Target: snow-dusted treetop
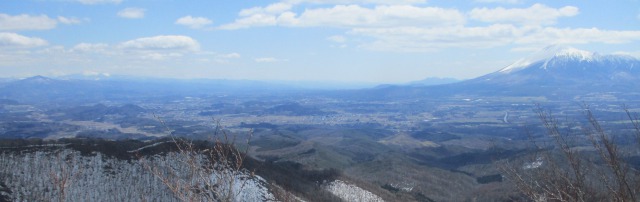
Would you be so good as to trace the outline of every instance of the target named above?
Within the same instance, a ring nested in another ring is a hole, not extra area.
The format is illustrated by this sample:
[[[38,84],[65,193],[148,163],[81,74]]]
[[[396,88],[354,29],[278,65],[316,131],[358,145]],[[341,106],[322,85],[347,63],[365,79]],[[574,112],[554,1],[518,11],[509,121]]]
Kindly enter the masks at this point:
[[[500,70],[499,72],[508,73],[522,69],[532,64],[539,62],[545,62],[545,63],[554,58],[559,58],[561,57],[573,59],[581,61],[592,61],[597,60],[601,57],[598,53],[577,49],[576,48],[558,45],[552,45],[546,47],[543,49],[528,57],[521,59],[510,65]]]

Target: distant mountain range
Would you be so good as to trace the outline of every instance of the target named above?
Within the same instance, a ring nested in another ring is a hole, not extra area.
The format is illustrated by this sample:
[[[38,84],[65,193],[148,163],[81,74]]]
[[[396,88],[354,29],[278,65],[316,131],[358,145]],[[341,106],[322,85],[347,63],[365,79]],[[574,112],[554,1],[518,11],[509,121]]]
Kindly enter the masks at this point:
[[[440,77],[429,77],[431,78],[426,78],[421,80],[415,81],[408,83],[409,86],[429,86],[436,85],[449,84],[458,82],[462,81],[462,80],[454,78]]]
[[[40,76],[35,76],[19,80],[5,82],[0,85],[0,99],[14,100],[23,103],[28,103],[91,102],[98,102],[108,100],[114,101],[136,99],[148,99],[174,97],[181,98],[188,96],[222,96],[235,94],[252,95],[262,95],[276,93],[286,93],[297,89],[286,85],[257,81],[235,80],[190,80],[168,79],[144,79],[120,78],[86,79],[51,78]]]
[[[521,59],[498,71],[473,79],[461,81],[448,78],[432,78],[401,85],[383,85],[367,89],[339,91],[334,92],[322,91],[326,96],[335,96],[347,99],[391,99],[418,98],[461,95],[468,96],[544,96],[550,99],[579,99],[586,95],[598,97],[601,93],[619,98],[640,99],[640,86],[637,85],[640,80],[640,60],[631,56],[615,55],[603,55],[570,47],[550,46],[526,58]],[[215,80],[139,79],[124,77],[111,77],[107,75],[98,75],[90,77],[73,76],[56,79],[39,76],[18,80],[1,80],[0,85],[0,98],[30,103],[49,103],[59,101],[79,101],[124,100],[134,98],[197,96],[203,95],[216,96],[230,94],[267,95],[291,92],[321,93],[318,91],[310,92],[306,89],[281,83],[239,80]]]

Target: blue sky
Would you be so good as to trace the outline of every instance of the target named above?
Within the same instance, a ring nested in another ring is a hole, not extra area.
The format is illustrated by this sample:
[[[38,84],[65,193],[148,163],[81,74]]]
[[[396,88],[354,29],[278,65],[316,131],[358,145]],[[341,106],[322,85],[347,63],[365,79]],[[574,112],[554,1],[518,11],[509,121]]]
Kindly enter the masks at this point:
[[[481,0],[454,1],[448,0],[287,0],[275,1],[257,0],[251,1],[117,0],[3,0],[0,6],[0,77],[26,77],[35,75],[56,76],[72,74],[99,74],[155,77],[311,81],[336,81],[390,83],[400,83],[432,77],[472,78],[498,70],[548,45],[561,44],[602,53],[630,54],[640,58],[640,0],[605,1],[601,0],[579,1]]]

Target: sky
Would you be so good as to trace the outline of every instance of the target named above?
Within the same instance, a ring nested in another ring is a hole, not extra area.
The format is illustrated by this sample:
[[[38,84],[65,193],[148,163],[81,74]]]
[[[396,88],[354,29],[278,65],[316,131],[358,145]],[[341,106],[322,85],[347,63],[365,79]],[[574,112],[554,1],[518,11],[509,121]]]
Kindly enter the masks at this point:
[[[431,77],[472,78],[496,71],[549,45],[564,45],[605,54],[628,54],[640,58],[640,0],[578,0],[574,1],[484,0],[240,0],[0,0],[0,77],[21,78],[38,75],[49,76],[80,75],[119,75],[187,79],[191,78],[299,81],[366,82],[373,83],[403,83]]]

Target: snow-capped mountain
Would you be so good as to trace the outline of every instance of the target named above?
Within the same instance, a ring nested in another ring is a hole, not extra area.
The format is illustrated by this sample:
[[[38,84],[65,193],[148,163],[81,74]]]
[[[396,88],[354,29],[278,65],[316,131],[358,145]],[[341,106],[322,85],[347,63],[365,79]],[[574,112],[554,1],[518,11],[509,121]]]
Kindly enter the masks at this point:
[[[555,46],[550,46],[528,57],[521,59],[498,71],[453,85],[453,89],[462,92],[499,95],[517,95],[526,96],[531,95],[553,97],[563,96],[567,98],[593,93],[621,93],[639,93],[640,89],[636,84],[640,81],[640,60],[634,57],[623,55],[601,54],[569,47]]]
[[[550,46],[526,58],[521,59],[510,65],[496,72],[474,79],[477,82],[481,81],[505,85],[523,84],[534,85],[560,85],[583,84],[612,86],[612,85],[628,83],[635,81],[640,80],[640,60],[631,56],[619,55],[605,55],[594,52],[576,49],[577,48],[558,46]]]
[[[563,46],[549,46],[525,58],[519,60],[495,72],[472,79],[450,84],[436,86],[390,87],[371,90],[359,95],[364,96],[392,99],[407,97],[430,97],[460,95],[507,96],[543,96],[554,99],[581,99],[582,95],[592,94],[610,93],[636,96],[640,95],[640,67],[640,59],[625,55],[604,54]]]

